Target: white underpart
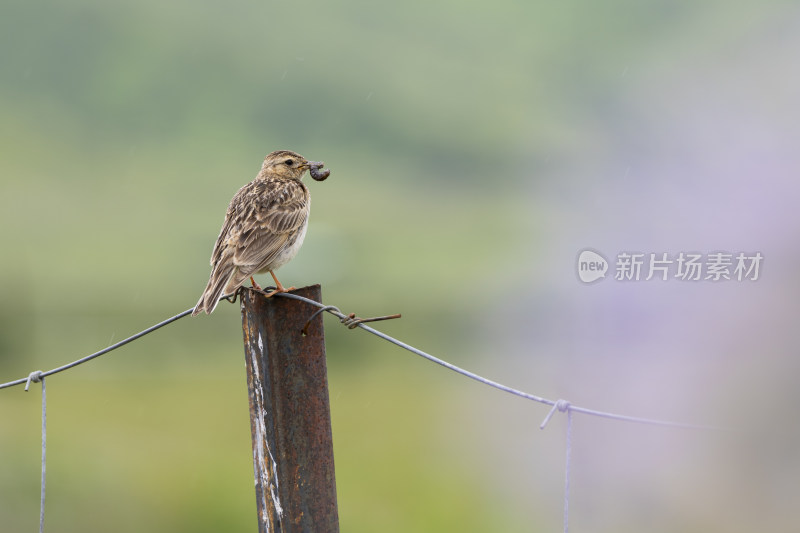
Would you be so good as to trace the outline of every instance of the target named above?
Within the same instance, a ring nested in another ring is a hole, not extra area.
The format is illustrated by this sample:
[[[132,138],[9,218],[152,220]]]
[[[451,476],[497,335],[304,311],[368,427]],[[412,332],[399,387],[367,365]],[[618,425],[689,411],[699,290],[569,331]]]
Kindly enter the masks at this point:
[[[303,243],[307,231],[308,223],[308,216],[302,227],[300,228],[299,233],[295,241],[288,247],[281,251],[270,265],[270,270],[276,270],[290,261],[295,257]]]

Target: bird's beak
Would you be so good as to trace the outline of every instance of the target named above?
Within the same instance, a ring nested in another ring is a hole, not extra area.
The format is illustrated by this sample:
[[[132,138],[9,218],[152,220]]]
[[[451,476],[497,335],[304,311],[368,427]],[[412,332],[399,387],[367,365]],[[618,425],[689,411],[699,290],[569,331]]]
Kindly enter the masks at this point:
[[[325,163],[321,162],[310,161],[307,163],[310,171],[310,174],[314,180],[319,181],[324,181],[330,175],[330,171],[326,169],[322,170]]]

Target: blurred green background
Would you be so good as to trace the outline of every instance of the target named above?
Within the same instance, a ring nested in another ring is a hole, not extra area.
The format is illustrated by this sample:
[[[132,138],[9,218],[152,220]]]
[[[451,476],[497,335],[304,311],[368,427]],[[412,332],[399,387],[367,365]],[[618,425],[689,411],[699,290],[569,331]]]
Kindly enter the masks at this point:
[[[307,180],[314,199],[310,229],[302,252],[278,274],[285,285],[322,284],[325,302],[362,316],[403,313],[378,328],[457,364],[534,394],[625,414],[748,428],[744,439],[679,433],[575,416],[571,519],[574,531],[745,531],[795,528],[800,463],[793,421],[797,397],[798,232],[800,10],[783,2],[382,2],[0,1],[0,247],[0,382],[76,359],[194,305],[208,279],[208,259],[230,197],[255,175],[268,151],[287,148],[326,163],[333,173],[323,184]],[[90,364],[48,379],[48,529],[63,531],[253,531],[257,527],[239,307],[222,304],[211,317],[188,318]],[[557,416],[544,433],[537,428],[548,409],[476,384],[327,318],[327,346],[340,519],[342,532],[559,531],[563,495],[564,419]],[[613,258],[618,252],[761,252],[766,259],[758,282],[604,282],[583,287],[575,276],[575,256],[588,245]],[[40,401],[37,387],[0,390],[0,520],[3,531],[31,531],[38,519]]]

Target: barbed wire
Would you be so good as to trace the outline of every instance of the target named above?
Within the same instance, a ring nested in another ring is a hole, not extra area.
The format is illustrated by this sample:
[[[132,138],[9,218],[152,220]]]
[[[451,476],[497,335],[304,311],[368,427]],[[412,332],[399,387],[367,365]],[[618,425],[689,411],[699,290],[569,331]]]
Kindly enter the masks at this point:
[[[399,318],[400,314],[362,319],[352,314],[345,314],[336,306],[328,305],[291,293],[275,293],[274,296],[301,301],[318,308],[310,317],[303,331],[304,335],[309,322],[320,313],[327,312],[339,319],[341,323],[350,329],[360,328],[380,338],[427,360],[483,384],[524,399],[551,406],[550,410],[540,425],[540,429],[544,429],[556,411],[563,412],[567,414],[565,479],[564,492],[564,532],[568,533],[569,515],[569,490],[572,438],[572,413],[578,413],[608,419],[633,423],[682,429],[719,431],[723,428],[704,425],[691,424],[626,415],[576,406],[563,399],[553,400],[522,391],[484,377],[441,359],[371,327],[364,322]],[[0,390],[25,383],[26,392],[31,382],[42,382],[42,465],[40,521],[40,533],[43,533],[45,492],[46,450],[46,404],[45,377],[65,371],[109,353],[146,335],[189,315],[194,311],[193,307],[94,353],[47,371],[33,371],[26,377],[0,384]],[[238,292],[219,298],[235,302]],[[265,293],[248,287],[248,290]]]

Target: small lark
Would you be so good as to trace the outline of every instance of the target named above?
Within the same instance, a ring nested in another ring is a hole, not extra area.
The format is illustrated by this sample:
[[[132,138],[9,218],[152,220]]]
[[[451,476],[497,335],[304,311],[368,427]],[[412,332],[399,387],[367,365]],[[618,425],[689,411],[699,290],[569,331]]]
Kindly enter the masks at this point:
[[[310,208],[310,193],[301,180],[307,169],[315,180],[322,181],[329,176],[330,170],[322,170],[324,163],[309,161],[292,151],[280,150],[267,155],[260,171],[254,180],[240,189],[230,202],[222,228],[213,250],[211,260],[212,269],[209,281],[192,314],[196,316],[203,310],[209,315],[216,307],[222,295],[234,292],[249,278],[254,288],[261,290],[252,275],[269,272],[274,280],[277,288],[269,294],[292,291],[294,287],[284,288],[273,272],[294,258],[303,242],[306,233]]]

